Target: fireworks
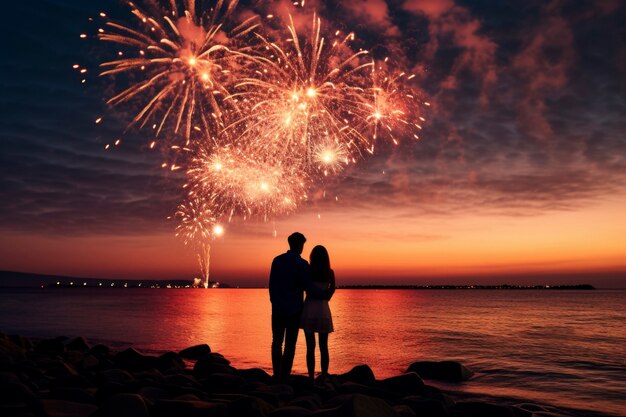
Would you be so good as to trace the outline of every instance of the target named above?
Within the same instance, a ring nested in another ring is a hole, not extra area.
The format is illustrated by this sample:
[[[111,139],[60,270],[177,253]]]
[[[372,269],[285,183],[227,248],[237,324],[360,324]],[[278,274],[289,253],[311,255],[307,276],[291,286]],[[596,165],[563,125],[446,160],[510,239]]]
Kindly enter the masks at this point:
[[[225,99],[230,96],[229,89],[233,82],[232,69],[240,67],[246,47],[241,45],[245,36],[256,27],[253,18],[247,19],[229,31],[225,30],[225,21],[230,17],[237,4],[237,0],[229,1],[219,0],[214,7],[207,11],[195,9],[196,0],[187,0],[181,3],[184,9],[180,14],[178,0],[170,0],[169,8],[164,10],[157,4],[151,4],[150,11],[142,9],[132,2],[128,3],[136,20],[137,28],[108,21],[98,35],[100,40],[119,45],[125,51],[119,51],[117,59],[102,63],[102,75],[124,74],[128,80],[134,80],[129,86],[108,100],[108,104],[115,106],[131,102],[140,103],[138,111],[130,124],[142,127],[152,121],[156,138],[169,123],[174,133],[182,133],[188,143],[193,125],[199,124],[207,128],[220,128],[225,113],[237,111],[236,101]]]
[[[232,146],[226,146],[215,150],[202,148],[195,153],[188,170],[190,195],[208,202],[213,209],[230,219],[234,216],[239,216],[245,219],[251,217],[260,217],[266,220],[294,210],[299,202],[306,199],[306,182],[290,165],[283,165],[265,155],[259,155],[241,148]]]
[[[175,216],[179,221],[176,231],[176,235],[182,239],[186,245],[193,246],[196,250],[197,257],[202,277],[200,284],[208,289],[210,282],[210,256],[211,244],[214,238],[221,236],[224,232],[223,228],[217,221],[207,201],[203,198],[198,198],[190,197],[189,199],[178,206]]]
[[[206,9],[197,0],[169,0],[165,9],[153,0],[146,9],[128,3],[136,20],[135,25],[127,26],[109,21],[98,35],[100,40],[118,45],[122,48],[117,59],[102,63],[102,75],[118,75],[130,85],[107,101],[112,105],[140,105],[130,124],[142,127],[151,123],[157,137],[161,135],[184,137],[184,145],[170,148],[188,151],[186,198],[175,213],[179,223],[175,233],[197,249],[205,286],[209,283],[210,242],[225,231],[219,222],[240,218],[259,218],[265,221],[294,211],[307,197],[312,187],[342,172],[346,166],[356,163],[364,155],[374,153],[378,142],[385,141],[398,145],[401,139],[418,139],[424,120],[421,106],[427,106],[410,85],[414,76],[395,69],[388,58],[378,62],[365,50],[352,47],[356,35],[338,30],[325,32],[320,18],[314,14],[308,33],[299,33],[290,15],[287,25],[267,35],[256,18],[252,17],[234,23],[237,0],[216,0],[213,7]]]

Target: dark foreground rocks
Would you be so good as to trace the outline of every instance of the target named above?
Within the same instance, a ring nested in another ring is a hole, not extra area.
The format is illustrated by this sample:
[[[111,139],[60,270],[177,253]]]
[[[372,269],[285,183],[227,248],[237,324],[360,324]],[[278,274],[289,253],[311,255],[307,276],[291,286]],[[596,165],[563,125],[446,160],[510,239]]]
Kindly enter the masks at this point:
[[[547,415],[548,410],[533,404],[512,406],[472,401],[456,402],[446,393],[424,383],[423,379],[465,379],[465,368],[430,367],[422,362],[413,363],[406,374],[378,380],[368,365],[357,365],[349,372],[312,383],[306,377],[296,375],[287,382],[276,381],[262,369],[236,369],[221,355],[211,351],[208,345],[200,345],[158,356],[146,355],[133,348],[115,352],[103,345],[90,346],[86,339],[58,337],[33,343],[28,337],[0,335],[0,416],[7,417],[289,417],[309,416],[330,417],[525,417]]]

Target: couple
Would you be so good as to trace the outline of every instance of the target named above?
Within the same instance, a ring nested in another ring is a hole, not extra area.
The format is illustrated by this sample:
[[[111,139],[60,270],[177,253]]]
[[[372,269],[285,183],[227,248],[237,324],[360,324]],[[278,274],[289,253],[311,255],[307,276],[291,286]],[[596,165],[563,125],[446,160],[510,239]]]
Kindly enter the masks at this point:
[[[289,251],[276,257],[272,263],[269,282],[270,299],[272,306],[272,361],[274,377],[286,381],[291,374],[299,328],[304,329],[307,348],[307,368],[310,379],[314,380],[315,360],[315,332],[319,335],[320,358],[322,375],[324,379],[328,374],[329,359],[328,348],[328,333],[333,331],[332,318],[328,303],[335,290],[335,277],[330,265],[328,251],[322,246],[315,246],[310,255],[310,264],[301,257],[306,238],[301,233],[295,232],[288,237]],[[306,299],[303,303],[303,295],[306,290]]]

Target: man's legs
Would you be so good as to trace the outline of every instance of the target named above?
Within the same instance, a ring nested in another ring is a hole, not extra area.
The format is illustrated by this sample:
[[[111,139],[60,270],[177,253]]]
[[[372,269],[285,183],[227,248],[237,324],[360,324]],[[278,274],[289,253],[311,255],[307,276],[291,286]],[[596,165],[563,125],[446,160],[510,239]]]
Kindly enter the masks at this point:
[[[300,312],[286,317],[285,345],[282,363],[281,366],[281,377],[285,379],[289,378],[291,371],[294,359],[297,340],[299,331],[300,317]]]
[[[272,344],[271,348],[273,372],[274,377],[279,377],[281,374],[282,350],[282,346],[286,328],[286,321],[284,315],[272,314]]]

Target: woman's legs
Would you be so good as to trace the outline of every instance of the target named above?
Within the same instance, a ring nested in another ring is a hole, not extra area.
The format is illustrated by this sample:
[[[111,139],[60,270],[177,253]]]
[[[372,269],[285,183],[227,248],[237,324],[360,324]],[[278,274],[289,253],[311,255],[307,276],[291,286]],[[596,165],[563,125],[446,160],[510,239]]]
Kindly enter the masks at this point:
[[[307,347],[306,358],[308,372],[311,379],[314,379],[315,361],[315,350],[316,344],[315,337],[315,333],[311,332],[305,332],[306,342]],[[321,345],[321,338],[320,343]]]
[[[320,358],[322,375],[325,376],[328,374],[329,363],[328,340],[328,333],[319,333]]]

